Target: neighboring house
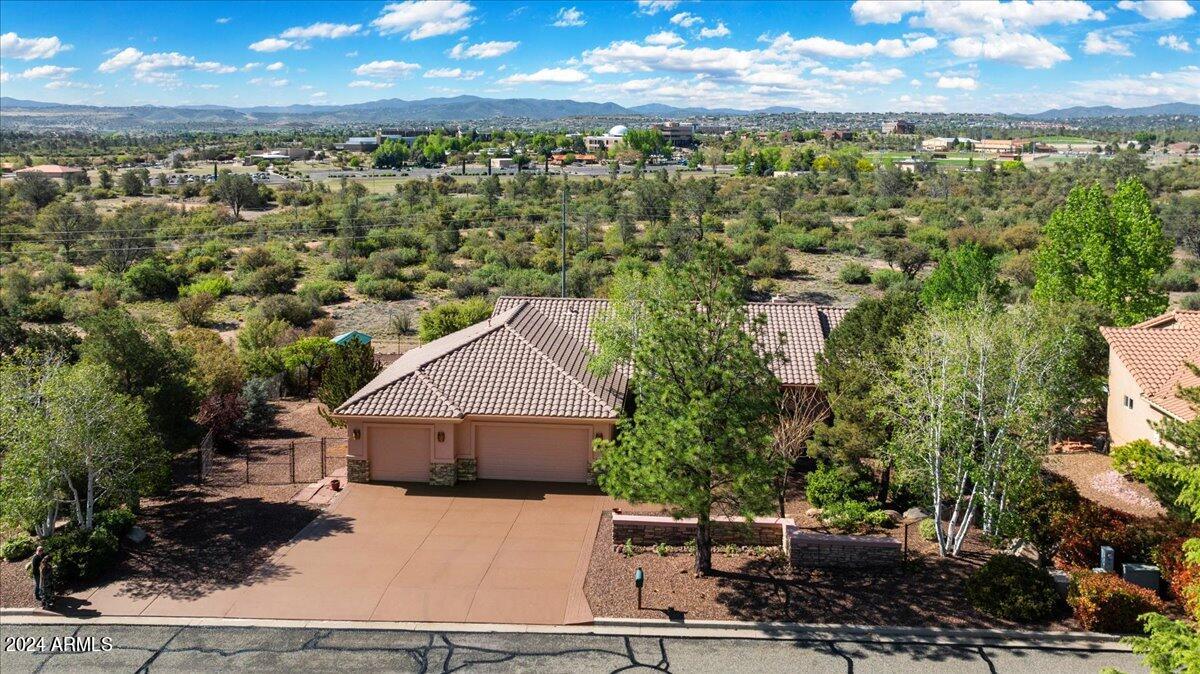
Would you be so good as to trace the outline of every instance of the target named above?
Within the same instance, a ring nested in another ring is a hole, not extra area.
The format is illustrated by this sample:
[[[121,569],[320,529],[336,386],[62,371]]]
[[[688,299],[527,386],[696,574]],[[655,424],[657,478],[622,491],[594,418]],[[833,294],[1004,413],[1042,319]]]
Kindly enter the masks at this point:
[[[1200,311],[1176,310],[1127,328],[1102,327],[1101,331],[1110,346],[1107,416],[1111,445],[1119,446],[1141,438],[1157,443],[1160,439],[1152,425],[1166,417],[1187,421],[1194,419],[1196,414],[1187,401],[1178,396],[1179,388],[1200,386],[1200,378],[1190,371],[1188,363],[1200,365]]]
[[[500,297],[490,319],[406,352],[332,414],[346,423],[348,431],[348,476],[351,481],[415,481],[452,486],[457,480],[490,479],[590,482],[594,439],[612,439],[617,419],[625,409],[629,371],[620,369],[600,378],[586,369],[596,346],[591,333],[591,320],[608,305],[601,299]],[[775,372],[785,386],[816,386],[816,359],[827,337],[849,309],[790,303],[751,303],[749,313],[766,315],[766,349],[780,349],[780,332],[787,361],[774,364]]]
[[[83,169],[55,164],[46,164],[33,166],[15,171],[16,174],[37,173],[43,174],[50,178],[57,179],[65,179],[68,175],[84,173]]]

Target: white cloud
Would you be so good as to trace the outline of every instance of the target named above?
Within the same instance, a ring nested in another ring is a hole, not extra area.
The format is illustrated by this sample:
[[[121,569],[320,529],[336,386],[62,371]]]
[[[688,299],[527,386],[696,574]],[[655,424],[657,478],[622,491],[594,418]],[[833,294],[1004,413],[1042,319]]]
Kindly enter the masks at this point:
[[[781,52],[823,57],[850,59],[868,58],[874,56],[885,56],[895,58],[904,58],[933,49],[938,45],[937,39],[926,35],[918,35],[909,40],[889,39],[882,39],[874,43],[849,44],[841,41],[822,37],[811,37],[799,39],[792,38],[788,32],[770,41],[771,48]]]
[[[588,79],[587,75],[580,71],[572,68],[544,68],[533,73],[526,74],[522,73],[513,74],[498,81],[505,84],[573,84],[583,82]]]
[[[639,14],[640,13],[647,15],[654,15],[661,11],[670,11],[679,5],[679,0],[637,0]]]
[[[660,32],[649,35],[644,40],[646,44],[667,46],[682,45],[684,41],[680,36],[673,32],[664,30]]]
[[[728,28],[722,21],[718,21],[717,25],[712,28],[701,28],[697,36],[702,39],[706,39],[724,37],[729,35],[731,31]]]
[[[920,79],[915,78],[911,80],[910,80],[909,84],[914,87],[918,87],[922,85],[922,83]]]
[[[471,14],[474,10],[474,6],[467,2],[456,0],[441,1],[435,0],[406,0],[402,2],[384,5],[380,16],[371,22],[382,35],[405,33],[406,39],[415,40],[456,33],[466,29],[472,25],[474,20]]]
[[[516,41],[490,41],[469,45],[464,41],[455,45],[448,53],[451,58],[458,59],[474,58],[481,59],[498,57],[514,50],[521,43]]]
[[[290,83],[287,79],[275,78],[263,78],[252,78],[249,82],[250,84],[258,86],[275,87],[277,88],[286,86]]]
[[[324,91],[317,91],[310,94],[310,99],[322,99],[327,98],[328,94]]]
[[[13,31],[0,35],[0,57],[24,60],[47,59],[52,57],[63,51],[71,49],[71,45],[64,45],[59,38],[55,36],[24,38]]]
[[[214,21],[218,24],[227,24],[231,21],[231,17],[219,17]]]
[[[248,47],[251,50],[259,52],[272,52],[287,49],[296,44],[294,41],[277,38],[266,38],[250,44]]]
[[[395,85],[391,82],[380,82],[364,80],[356,80],[349,83],[348,86],[352,88],[368,88],[377,90],[389,88]]]
[[[44,89],[55,90],[70,89],[93,90],[98,90],[102,88],[98,85],[72,81],[68,79],[55,79],[44,85]]]
[[[1174,34],[1167,34],[1159,37],[1157,41],[1158,45],[1177,51],[1184,52],[1190,52],[1191,48],[1186,39]]]
[[[287,39],[303,40],[310,39],[336,39],[351,36],[357,34],[361,28],[361,24],[338,24],[326,22],[318,22],[305,27],[298,26],[289,28],[282,32],[279,37]]]
[[[905,94],[893,99],[890,103],[903,109],[901,111],[924,112],[940,112],[946,110],[947,97],[940,95],[916,96],[916,97]]]
[[[11,79],[11,75],[6,71],[0,68],[0,83],[6,83]]]
[[[936,88],[947,89],[976,90],[978,87],[978,81],[971,77],[963,77],[941,76],[937,81]]]
[[[1112,35],[1108,35],[1098,31],[1091,31],[1086,36],[1082,46],[1083,53],[1094,55],[1109,54],[1123,56],[1132,56],[1129,46]]]
[[[266,66],[266,71],[277,71],[282,70],[285,66],[283,62],[277,61]]]
[[[111,74],[132,67],[135,80],[148,83],[173,85],[178,84],[177,71],[193,71],[220,74],[228,74],[238,71],[237,67],[213,61],[201,61],[193,57],[174,52],[144,53],[134,47],[128,47],[116,53],[97,68],[99,72]]]
[[[1053,67],[1057,62],[1070,60],[1069,55],[1059,47],[1039,36],[1025,33],[1005,33],[999,34],[957,38],[949,43],[950,51],[961,58],[995,60],[1015,64],[1029,69]]]
[[[896,23],[911,14],[909,24],[957,35],[983,35],[1024,30],[1055,24],[1071,24],[1083,21],[1100,21],[1106,18],[1103,12],[1096,10],[1082,0],[1013,0],[1007,3],[996,0],[928,0],[924,2],[859,0],[850,8],[856,23]]]
[[[18,76],[24,79],[59,79],[66,78],[79,69],[72,67],[64,67],[52,65],[43,65],[34,67],[27,69]]]
[[[465,71],[459,68],[436,68],[425,71],[423,78],[441,78],[467,80],[472,80],[477,78],[484,73],[481,71]]]
[[[672,16],[670,19],[670,24],[678,25],[685,28],[689,28],[698,24],[704,23],[704,19],[688,12],[681,12]]]
[[[248,62],[241,67],[241,71],[249,71],[257,69],[263,65],[261,62]]]
[[[420,68],[419,64],[393,60],[381,60],[363,64],[355,68],[353,72],[361,77],[388,79],[394,79],[406,77]]]
[[[552,24],[557,27],[580,27],[586,25],[586,21],[583,12],[573,6],[569,8],[563,7],[558,10],[555,22]]]
[[[585,51],[582,56],[582,61],[598,74],[627,72],[647,72],[655,70],[729,76],[766,64],[789,60],[785,55],[776,55],[757,50],[743,50],[731,48],[717,48],[699,47],[693,48],[647,45],[630,41],[618,41],[607,46]]]
[[[1116,4],[1119,9],[1133,11],[1150,20],[1169,20],[1185,18],[1195,13],[1195,9],[1185,0],[1146,0],[1142,1],[1128,0],[1122,0]]]
[[[1154,72],[1139,76],[1117,75],[1099,79],[1073,82],[1063,89],[1064,103],[1083,105],[1105,104],[1121,107],[1132,107],[1178,101],[1200,104],[1200,66],[1190,65],[1177,70],[1164,73]]]
[[[828,77],[839,83],[887,85],[905,76],[901,70],[894,68],[879,70],[867,65],[843,70],[831,69],[822,65],[811,70],[812,74],[824,77]]]

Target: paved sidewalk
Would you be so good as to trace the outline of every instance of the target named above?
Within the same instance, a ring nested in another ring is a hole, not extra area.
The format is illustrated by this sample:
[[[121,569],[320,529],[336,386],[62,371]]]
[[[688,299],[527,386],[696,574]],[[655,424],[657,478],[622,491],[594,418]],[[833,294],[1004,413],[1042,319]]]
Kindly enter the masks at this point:
[[[448,625],[441,630],[360,629],[329,624],[298,627],[191,625],[115,625],[76,621],[67,624],[22,624],[8,616],[3,619],[5,634],[23,647],[3,653],[5,673],[110,671],[217,672],[235,671],[278,672],[430,671],[555,672],[628,671],[762,673],[844,672],[851,674],[877,672],[927,674],[970,672],[1041,672],[1093,674],[1109,666],[1129,673],[1146,671],[1138,655],[1089,645],[1087,641],[1009,646],[965,639],[958,643],[934,643],[916,636],[901,640],[877,641],[864,634],[843,634],[834,629],[825,635],[749,639],[691,636],[682,629],[674,636],[638,636],[614,627],[526,627],[527,631],[470,631]]]

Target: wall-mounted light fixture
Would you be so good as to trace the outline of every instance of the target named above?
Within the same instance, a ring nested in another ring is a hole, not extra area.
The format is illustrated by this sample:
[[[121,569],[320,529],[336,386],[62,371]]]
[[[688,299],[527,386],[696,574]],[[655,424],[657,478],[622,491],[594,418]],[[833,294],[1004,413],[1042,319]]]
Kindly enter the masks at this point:
[[[437,434],[437,441],[440,442],[444,442],[445,438],[445,433],[442,431],[438,431]]]
[[[361,438],[361,430],[357,428],[356,428],[352,430],[352,433],[353,439],[358,440]]]

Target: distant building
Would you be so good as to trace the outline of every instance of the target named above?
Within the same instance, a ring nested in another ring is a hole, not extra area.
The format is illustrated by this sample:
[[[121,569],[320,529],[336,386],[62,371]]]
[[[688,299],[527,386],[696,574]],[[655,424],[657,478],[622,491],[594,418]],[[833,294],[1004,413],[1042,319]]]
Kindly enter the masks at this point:
[[[654,124],[651,128],[660,131],[665,141],[676,147],[690,146],[694,143],[695,125],[691,123],[684,123],[671,121],[659,124]]]
[[[840,129],[824,129],[821,132],[823,138],[828,141],[836,140],[841,141],[846,141],[853,140],[854,134],[852,131]]]
[[[914,158],[908,158],[907,159],[899,160],[892,163],[902,172],[914,173],[918,172],[922,162]]]
[[[40,173],[50,178],[59,179],[64,179],[69,175],[84,173],[83,169],[55,164],[45,164],[33,166],[15,171],[15,174]]]
[[[490,158],[490,167],[495,170],[502,170],[514,168],[516,167],[516,163],[513,158],[505,157],[499,157],[495,158]]]
[[[906,120],[894,120],[884,122],[881,127],[882,133],[889,135],[897,135],[912,134],[916,133],[916,128],[914,124]]]
[[[1167,147],[1167,152],[1174,155],[1183,155],[1191,153],[1196,153],[1200,147],[1197,143],[1185,141],[1169,144]]]
[[[1024,144],[1023,140],[1017,139],[981,139],[975,143],[975,150],[980,152],[993,153],[1015,153],[1019,152]]]
[[[378,148],[380,143],[375,137],[350,137],[343,143],[339,143],[335,144],[335,149],[350,152],[371,152]]]
[[[259,153],[252,154],[247,156],[244,163],[248,165],[262,161],[275,162],[277,161],[288,162],[307,159],[312,156],[313,152],[309,148],[293,147],[288,147],[284,148],[278,148]]]
[[[623,141],[628,131],[627,127],[623,125],[615,125],[605,134],[597,136],[585,136],[584,139],[586,148],[590,152],[606,152],[614,146]]]
[[[937,137],[923,140],[921,144],[922,149],[931,152],[944,152],[955,147],[967,149],[975,145],[978,141],[969,138],[957,137]]]
[[[586,164],[593,164],[597,162],[597,158],[594,154],[580,153],[576,154],[572,153],[553,153],[550,158],[550,164],[559,165],[563,164],[568,156],[571,156],[573,163]]]

